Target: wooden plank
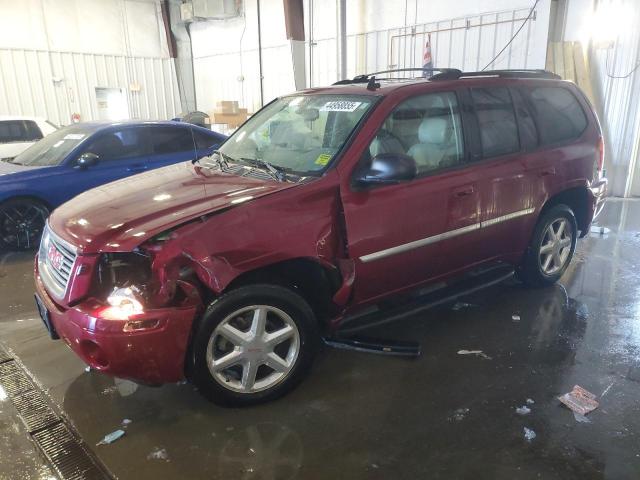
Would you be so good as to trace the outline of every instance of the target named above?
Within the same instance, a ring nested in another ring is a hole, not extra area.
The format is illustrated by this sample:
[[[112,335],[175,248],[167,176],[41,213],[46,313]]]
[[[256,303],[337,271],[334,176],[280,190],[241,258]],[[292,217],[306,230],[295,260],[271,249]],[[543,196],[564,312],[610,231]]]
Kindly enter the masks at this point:
[[[586,64],[584,54],[580,42],[574,42],[573,49],[573,56],[575,68],[576,83],[584,92],[594,106],[595,102],[589,71]]]
[[[562,42],[553,42],[554,56],[554,72],[559,75],[564,79],[565,77],[565,73],[563,53],[563,49]]]
[[[546,55],[545,69],[549,71],[554,71],[554,62],[553,49],[553,45],[552,47],[553,42],[548,42],[547,50]]]
[[[562,42],[565,44],[563,45],[564,55],[565,79],[577,83],[575,74],[574,63],[573,42]]]

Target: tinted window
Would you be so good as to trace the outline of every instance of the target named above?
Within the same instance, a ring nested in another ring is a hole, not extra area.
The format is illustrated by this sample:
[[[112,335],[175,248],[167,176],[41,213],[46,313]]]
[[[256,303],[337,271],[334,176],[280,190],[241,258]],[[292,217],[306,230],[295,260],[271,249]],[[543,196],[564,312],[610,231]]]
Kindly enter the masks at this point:
[[[195,143],[198,150],[202,149],[206,149],[210,148],[215,145],[221,143],[218,138],[214,136],[198,130],[194,130],[193,132]]]
[[[117,160],[143,156],[147,154],[147,151],[143,128],[128,128],[102,134],[98,134],[98,137],[90,143],[86,150],[99,156],[100,160]]]
[[[458,164],[463,161],[464,151],[461,122],[457,99],[455,93],[448,92],[423,95],[412,98],[398,105],[387,118],[368,148],[371,157],[383,153],[407,154],[415,159],[419,175]]]
[[[512,90],[520,131],[520,140],[523,147],[527,150],[534,150],[538,145],[538,132],[530,109],[522,92],[518,90]]]
[[[479,125],[483,157],[490,157],[512,153],[519,150],[518,130],[511,97],[507,88],[472,89],[472,96]]]
[[[193,151],[194,147],[191,130],[187,128],[183,128],[164,126],[149,128],[154,154],[168,154],[182,152]]]
[[[39,140],[43,138],[43,136],[38,126],[34,121],[26,120],[13,120],[11,121],[0,121],[0,143],[21,142],[30,142]]]
[[[583,111],[574,95],[566,89],[561,87],[541,87],[530,89],[531,102],[537,118],[540,131],[541,140],[543,144],[550,144],[570,140],[576,138],[583,132],[587,125],[587,120]]]

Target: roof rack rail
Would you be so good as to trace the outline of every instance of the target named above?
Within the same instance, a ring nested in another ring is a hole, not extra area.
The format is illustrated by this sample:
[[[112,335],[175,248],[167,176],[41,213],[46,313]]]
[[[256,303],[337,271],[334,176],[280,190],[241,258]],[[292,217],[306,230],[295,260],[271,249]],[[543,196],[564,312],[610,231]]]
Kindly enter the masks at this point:
[[[380,71],[356,76],[352,79],[348,79],[337,81],[332,85],[342,85],[362,83],[368,83],[367,88],[373,90],[379,87],[379,85],[376,81],[376,75],[391,73],[408,72],[412,71],[427,72],[441,72],[436,75],[443,79],[457,79],[462,73],[462,71],[458,69],[448,68],[403,68],[401,69],[393,69]]]
[[[491,70],[467,72],[460,72],[460,75],[456,78],[483,77],[517,78],[529,78],[552,79],[562,79],[559,75],[549,71],[541,69],[505,69],[501,70]],[[438,74],[431,77],[431,80],[450,80],[452,76],[442,76]]]

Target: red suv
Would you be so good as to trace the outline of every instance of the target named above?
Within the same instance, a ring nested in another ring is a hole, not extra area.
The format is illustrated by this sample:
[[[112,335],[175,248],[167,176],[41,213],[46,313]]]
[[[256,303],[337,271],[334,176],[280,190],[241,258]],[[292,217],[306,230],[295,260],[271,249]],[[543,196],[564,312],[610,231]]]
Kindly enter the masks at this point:
[[[428,79],[381,78],[375,74],[278,98],[251,117],[211,156],[145,173],[90,190],[53,211],[44,234],[35,267],[38,308],[53,338],[61,337],[87,364],[104,373],[153,384],[190,379],[205,396],[218,403],[244,405],[272,399],[293,388],[308,372],[322,337],[331,337],[348,317],[371,308],[391,296],[421,289],[497,262],[513,266],[524,283],[539,286],[557,282],[570,263],[578,237],[586,234],[603,201],[607,183],[603,176],[603,138],[595,112],[577,86],[545,71],[462,72],[446,68]]]

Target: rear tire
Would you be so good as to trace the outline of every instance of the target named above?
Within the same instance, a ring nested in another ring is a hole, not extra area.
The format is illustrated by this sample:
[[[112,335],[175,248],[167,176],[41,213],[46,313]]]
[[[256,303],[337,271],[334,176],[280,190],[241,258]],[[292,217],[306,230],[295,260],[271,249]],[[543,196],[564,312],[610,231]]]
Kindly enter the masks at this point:
[[[274,400],[293,389],[307,374],[317,353],[319,336],[315,317],[309,305],[300,295],[285,287],[266,284],[256,284],[238,288],[223,295],[212,302],[204,313],[202,321],[194,337],[193,354],[194,361],[192,374],[193,382],[201,393],[212,402],[226,406],[246,406]]]
[[[546,286],[556,283],[562,276],[568,267],[574,254],[578,234],[576,218],[572,210],[566,205],[560,204],[552,207],[540,217],[534,231],[533,237],[525,255],[520,269],[519,276],[524,283],[530,286],[539,287]]]
[[[47,219],[49,215],[49,211],[47,207],[39,201],[30,199],[12,199],[0,204],[0,249],[17,251],[22,250],[32,250],[38,247],[43,230]]]

